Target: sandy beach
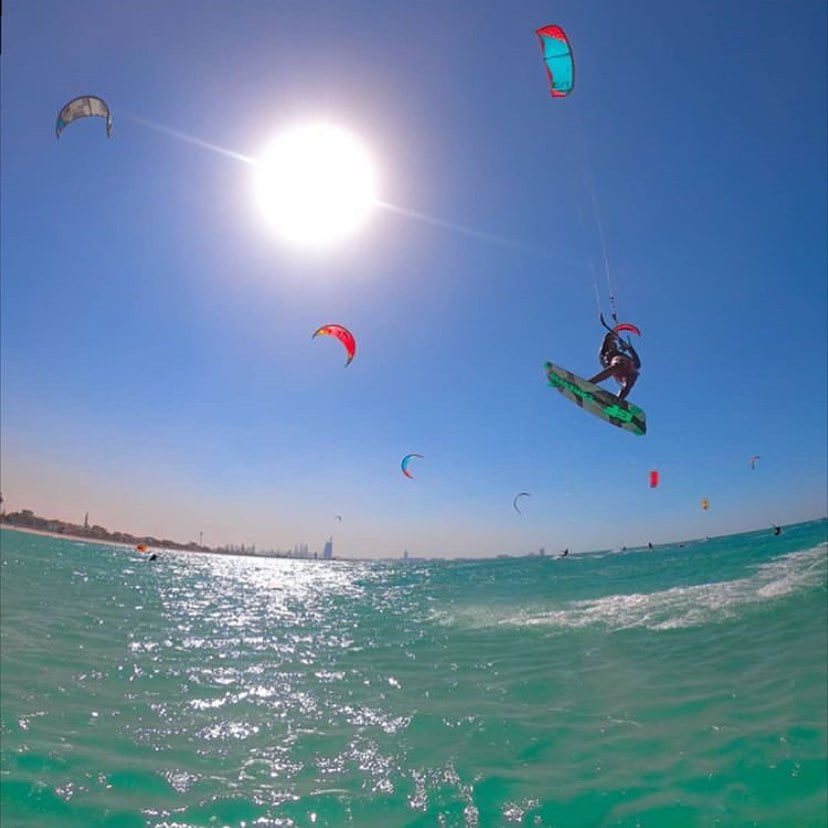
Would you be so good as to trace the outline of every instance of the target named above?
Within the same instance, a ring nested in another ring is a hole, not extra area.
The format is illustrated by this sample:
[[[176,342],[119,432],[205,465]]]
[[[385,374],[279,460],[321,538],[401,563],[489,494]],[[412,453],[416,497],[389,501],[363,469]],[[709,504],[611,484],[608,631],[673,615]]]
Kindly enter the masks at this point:
[[[135,545],[126,543],[107,540],[96,539],[63,533],[51,532],[27,527],[23,527],[5,523],[1,523],[0,529],[67,540],[72,540],[80,542],[101,545],[123,547],[129,549],[135,549]],[[148,550],[156,548],[147,546]],[[188,551],[186,550],[173,550],[176,551]]]

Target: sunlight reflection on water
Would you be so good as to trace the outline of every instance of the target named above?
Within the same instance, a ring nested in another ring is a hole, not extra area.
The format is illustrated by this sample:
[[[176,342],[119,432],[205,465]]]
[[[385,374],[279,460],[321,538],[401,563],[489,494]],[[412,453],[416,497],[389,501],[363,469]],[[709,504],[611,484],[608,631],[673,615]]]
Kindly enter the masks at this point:
[[[17,812],[42,812],[40,796],[52,796],[64,809],[57,820],[27,823],[66,826],[100,824],[117,810],[137,826],[258,825],[344,825],[445,824],[470,826],[542,819],[540,824],[589,824],[596,785],[622,807],[641,769],[674,798],[707,767],[737,779],[746,754],[777,770],[781,802],[801,815],[825,811],[807,801],[824,791],[824,675],[811,654],[825,649],[825,545],[791,539],[791,550],[738,554],[722,544],[718,567],[708,544],[702,570],[690,555],[635,555],[575,560],[565,568],[543,560],[409,564],[299,561],[165,552],[153,564],[125,550],[22,538],[3,549],[3,699],[0,752],[18,794]],[[687,748],[679,763],[671,746],[678,740]],[[570,804],[547,793],[566,789]],[[728,811],[751,822],[754,811]],[[730,807],[721,793],[716,808]]]

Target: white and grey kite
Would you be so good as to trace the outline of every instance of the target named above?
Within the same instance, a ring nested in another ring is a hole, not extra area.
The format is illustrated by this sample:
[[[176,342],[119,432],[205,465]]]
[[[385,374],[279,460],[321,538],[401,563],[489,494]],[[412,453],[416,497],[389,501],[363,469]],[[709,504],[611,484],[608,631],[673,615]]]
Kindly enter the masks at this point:
[[[71,100],[63,106],[58,115],[55,128],[56,136],[59,140],[62,131],[67,125],[80,118],[92,116],[98,116],[106,119],[106,133],[109,138],[112,132],[112,116],[108,106],[104,100],[96,96],[81,96]]]

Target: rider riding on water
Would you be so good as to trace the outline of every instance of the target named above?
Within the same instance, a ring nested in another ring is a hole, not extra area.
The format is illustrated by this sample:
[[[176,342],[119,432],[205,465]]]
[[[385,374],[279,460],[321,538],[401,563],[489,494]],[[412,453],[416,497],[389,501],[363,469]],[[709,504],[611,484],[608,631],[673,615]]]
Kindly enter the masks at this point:
[[[593,384],[601,382],[612,375],[621,386],[621,390],[617,396],[619,400],[624,400],[627,396],[638,378],[641,363],[637,353],[630,343],[621,339],[614,331],[610,330],[604,338],[599,354],[599,360],[604,369],[589,380]]]

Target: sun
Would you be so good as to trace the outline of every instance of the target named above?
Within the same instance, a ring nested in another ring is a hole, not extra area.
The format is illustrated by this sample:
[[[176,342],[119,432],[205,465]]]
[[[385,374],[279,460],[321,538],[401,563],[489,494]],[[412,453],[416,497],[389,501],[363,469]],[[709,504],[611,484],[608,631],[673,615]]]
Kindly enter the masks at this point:
[[[354,135],[338,127],[327,124],[312,124],[293,127],[279,134],[256,164],[256,187],[259,204],[268,223],[279,237],[291,244],[305,248],[324,248],[351,236],[364,225],[378,202],[376,170],[367,151]]]

